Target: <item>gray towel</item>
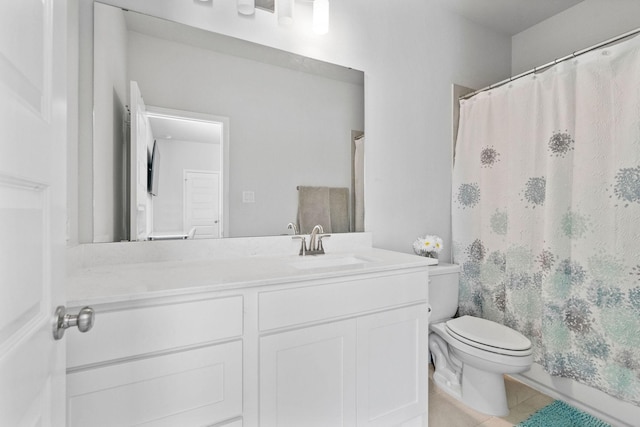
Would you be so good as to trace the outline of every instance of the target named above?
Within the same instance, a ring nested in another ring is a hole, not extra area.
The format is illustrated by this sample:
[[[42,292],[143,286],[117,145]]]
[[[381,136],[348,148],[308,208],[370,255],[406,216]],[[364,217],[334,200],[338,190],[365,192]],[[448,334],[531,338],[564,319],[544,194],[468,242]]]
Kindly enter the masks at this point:
[[[328,187],[320,187],[298,186],[298,222],[300,234],[309,234],[315,225],[322,225],[325,233],[332,233],[330,209],[330,193]]]
[[[350,231],[348,211],[349,201],[349,188],[329,188],[331,231],[333,233],[345,233]]]

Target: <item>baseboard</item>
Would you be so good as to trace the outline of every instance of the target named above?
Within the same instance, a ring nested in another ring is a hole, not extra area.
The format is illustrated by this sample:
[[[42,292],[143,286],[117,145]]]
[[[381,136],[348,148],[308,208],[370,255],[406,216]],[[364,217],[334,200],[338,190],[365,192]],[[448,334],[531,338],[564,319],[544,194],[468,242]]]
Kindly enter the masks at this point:
[[[555,399],[559,399],[616,427],[631,427],[636,426],[640,417],[640,408],[630,403],[619,400],[605,393],[570,379],[554,377],[549,374],[538,364],[534,363],[531,369],[525,373],[512,375],[512,377],[545,394]]]

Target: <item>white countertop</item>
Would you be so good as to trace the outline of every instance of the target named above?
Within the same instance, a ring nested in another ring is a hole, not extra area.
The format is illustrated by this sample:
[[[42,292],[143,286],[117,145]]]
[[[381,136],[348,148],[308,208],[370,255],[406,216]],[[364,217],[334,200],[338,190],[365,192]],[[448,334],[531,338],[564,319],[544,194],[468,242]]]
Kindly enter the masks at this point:
[[[436,260],[414,255],[372,248],[364,248],[348,252],[302,257],[295,255],[273,256],[254,256],[223,259],[209,259],[151,262],[96,266],[77,270],[67,280],[67,303],[68,307],[120,302],[199,293],[231,289],[237,289],[306,280],[349,276],[354,274],[373,273],[395,270],[401,268],[426,267]],[[352,264],[339,265],[342,259]]]

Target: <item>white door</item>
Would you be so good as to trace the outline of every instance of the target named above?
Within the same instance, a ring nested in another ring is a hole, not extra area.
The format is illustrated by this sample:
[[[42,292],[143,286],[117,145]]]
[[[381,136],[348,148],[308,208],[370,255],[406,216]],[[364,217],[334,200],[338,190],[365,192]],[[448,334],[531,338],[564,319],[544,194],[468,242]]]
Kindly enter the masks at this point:
[[[219,238],[221,229],[220,216],[220,177],[218,172],[190,171],[184,171],[184,178],[185,183],[184,190],[184,212],[185,218],[184,223],[185,233],[189,233],[195,227],[195,238]]]
[[[130,152],[130,219],[131,241],[146,240],[152,228],[151,196],[147,193],[148,171],[148,153],[153,143],[153,137],[149,121],[146,112],[146,107],[139,88],[135,81],[130,81],[130,88],[131,125]]]
[[[58,0],[28,0],[12,1],[2,0],[0,4],[0,353],[0,426],[61,426],[65,424],[65,340],[55,341],[52,334],[53,316],[56,306],[64,304],[63,284],[65,271],[66,217],[66,113],[67,106],[66,83],[66,2]]]

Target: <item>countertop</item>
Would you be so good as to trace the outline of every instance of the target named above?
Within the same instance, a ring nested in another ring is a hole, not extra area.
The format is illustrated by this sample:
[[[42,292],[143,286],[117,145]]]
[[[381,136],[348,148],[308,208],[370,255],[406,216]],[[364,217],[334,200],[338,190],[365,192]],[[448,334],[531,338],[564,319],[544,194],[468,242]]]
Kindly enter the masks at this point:
[[[183,295],[277,284],[283,284],[306,280],[342,277],[360,274],[375,273],[407,268],[427,267],[436,261],[429,258],[374,248],[366,248],[348,252],[301,257],[297,255],[275,256],[254,256],[225,259],[202,259],[191,261],[168,261],[98,266],[80,269],[67,279],[67,307],[92,305]]]

